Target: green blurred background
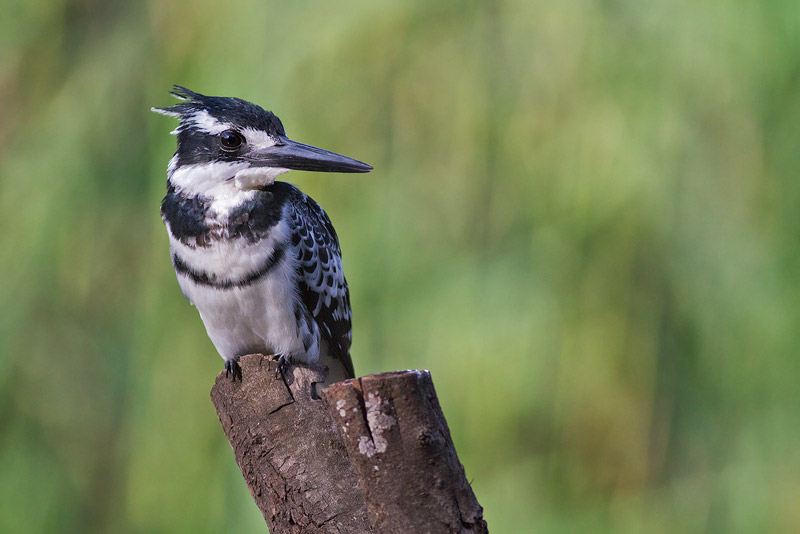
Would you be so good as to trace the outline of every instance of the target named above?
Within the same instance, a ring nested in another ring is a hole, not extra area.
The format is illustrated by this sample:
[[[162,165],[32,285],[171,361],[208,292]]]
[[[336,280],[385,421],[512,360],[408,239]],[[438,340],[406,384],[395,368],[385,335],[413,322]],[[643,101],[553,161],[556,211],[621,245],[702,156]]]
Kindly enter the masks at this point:
[[[265,526],[234,462],[207,393],[223,364],[177,285],[159,212],[175,122],[147,110],[175,102],[166,93],[174,82],[206,94],[244,97],[278,113],[292,138],[365,160],[376,168],[370,175],[318,175],[294,172],[287,177],[323,204],[339,230],[354,309],[354,359],[359,375],[408,368],[430,368],[457,448],[493,532],[800,532],[800,307],[800,209],[800,4],[794,1],[615,0],[456,2],[342,0],[338,2],[6,0],[0,29],[0,532],[265,532]]]

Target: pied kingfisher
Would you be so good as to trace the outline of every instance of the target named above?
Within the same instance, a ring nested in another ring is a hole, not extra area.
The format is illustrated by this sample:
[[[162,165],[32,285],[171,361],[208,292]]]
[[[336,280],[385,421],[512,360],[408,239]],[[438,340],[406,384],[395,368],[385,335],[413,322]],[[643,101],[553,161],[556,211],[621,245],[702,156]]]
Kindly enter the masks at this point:
[[[352,337],[349,292],[343,271],[338,238],[328,216],[316,202],[291,184],[274,180],[289,169],[328,172],[369,172],[373,167],[359,161],[288,139],[281,121],[272,113],[239,98],[205,96],[176,85],[170,93],[183,101],[175,105],[151,110],[179,119],[180,124],[172,133],[177,135],[177,149],[168,166],[167,193],[161,204],[161,214],[168,232],[172,262],[183,294],[198,310],[210,338],[225,362],[226,376],[242,378],[238,357],[253,352],[263,352],[279,359],[278,373],[291,363],[320,361],[329,367],[328,382],[356,377],[349,352]]]

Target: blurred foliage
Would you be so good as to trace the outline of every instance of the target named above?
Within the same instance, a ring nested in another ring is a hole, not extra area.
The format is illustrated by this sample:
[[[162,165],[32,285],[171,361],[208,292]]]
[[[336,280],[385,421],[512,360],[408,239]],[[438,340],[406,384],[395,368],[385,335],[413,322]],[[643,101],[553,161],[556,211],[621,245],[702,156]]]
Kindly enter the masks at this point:
[[[355,316],[354,359],[359,374],[408,368],[430,368],[458,450],[493,532],[800,532],[799,243],[800,6],[797,2],[578,0],[566,2],[504,1],[185,2],[70,0],[7,0],[0,23],[0,317],[0,532],[264,532],[264,524],[240,476],[207,394],[222,363],[174,279],[158,209],[173,143],[173,122],[147,110],[173,102],[166,92],[174,82],[207,94],[245,97],[278,113],[293,138],[365,160],[376,167],[371,175],[288,175],[326,208],[342,241]]]

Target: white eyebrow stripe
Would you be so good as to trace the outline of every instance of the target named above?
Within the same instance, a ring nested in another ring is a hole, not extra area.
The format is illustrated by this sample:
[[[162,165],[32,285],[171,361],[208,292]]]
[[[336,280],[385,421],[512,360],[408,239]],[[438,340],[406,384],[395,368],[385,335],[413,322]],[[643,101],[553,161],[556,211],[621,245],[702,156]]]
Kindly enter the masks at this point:
[[[276,145],[278,140],[265,131],[254,128],[236,128],[233,124],[219,121],[203,109],[192,114],[187,120],[184,126],[196,127],[210,135],[217,135],[224,131],[232,129],[240,132],[245,138],[249,145],[263,148]],[[174,132],[176,133],[181,127]]]
[[[197,127],[212,135],[216,135],[226,130],[234,128],[230,123],[220,122],[204,110],[200,110],[193,113],[186,123]]]
[[[266,132],[262,130],[251,128],[245,128],[240,130],[240,131],[245,137],[249,145],[263,148],[266,147],[277,145],[277,139],[271,136]]]

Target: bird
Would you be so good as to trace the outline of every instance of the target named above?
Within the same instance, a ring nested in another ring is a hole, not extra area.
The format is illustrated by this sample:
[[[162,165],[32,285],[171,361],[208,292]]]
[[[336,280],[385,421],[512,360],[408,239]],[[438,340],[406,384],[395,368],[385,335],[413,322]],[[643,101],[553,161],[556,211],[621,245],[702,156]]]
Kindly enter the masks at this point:
[[[243,380],[239,357],[249,353],[271,354],[278,361],[276,375],[284,373],[290,364],[320,362],[330,369],[325,384],[355,377],[350,351],[352,339],[352,318],[349,289],[343,270],[340,242],[329,217],[313,199],[288,182],[276,181],[277,177],[291,170],[350,173],[366,173],[373,167],[358,160],[289,139],[279,117],[257,105],[239,98],[207,96],[176,85],[170,93],[181,101],[169,107],[151,107],[151,111],[178,119],[176,152],[167,166],[167,186],[160,210],[168,234],[171,259],[182,293],[197,309],[211,341],[224,361],[225,376]]]

